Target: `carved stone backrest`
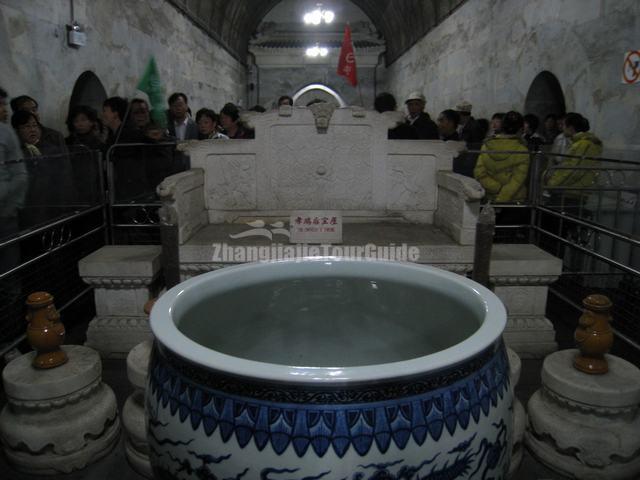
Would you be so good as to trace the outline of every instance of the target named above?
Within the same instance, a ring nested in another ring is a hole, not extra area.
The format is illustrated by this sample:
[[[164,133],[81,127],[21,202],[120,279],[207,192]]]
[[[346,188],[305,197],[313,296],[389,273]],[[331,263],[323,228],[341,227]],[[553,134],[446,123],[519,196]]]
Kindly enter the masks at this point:
[[[337,109],[331,112],[319,108],[291,108],[252,116],[249,121],[255,129],[255,140],[203,141],[184,144],[182,148],[190,154],[192,167],[204,170],[204,197],[209,223],[241,221],[258,217],[288,217],[290,211],[300,209],[341,209],[345,218],[362,220],[394,217],[422,223],[432,223],[437,204],[437,170],[451,170],[453,158],[461,147],[457,142],[387,140],[387,130],[401,120],[399,112],[380,113],[354,108]]]

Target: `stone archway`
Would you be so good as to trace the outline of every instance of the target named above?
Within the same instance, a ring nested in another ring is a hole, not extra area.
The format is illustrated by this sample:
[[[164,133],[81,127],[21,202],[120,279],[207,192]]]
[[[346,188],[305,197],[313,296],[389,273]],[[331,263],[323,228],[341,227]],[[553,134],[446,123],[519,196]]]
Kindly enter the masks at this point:
[[[541,71],[534,79],[529,89],[526,97],[524,109],[525,113],[532,113],[539,117],[542,123],[546,115],[551,114],[561,115],[567,112],[562,88],[556,76],[552,73],[548,71]]]
[[[78,105],[86,105],[95,109],[99,112],[101,111],[103,102],[107,98],[107,94],[103,85],[97,76],[92,71],[85,71],[77,79],[74,86],[69,104],[69,109],[70,109]]]
[[[323,101],[330,103],[334,103],[337,107],[346,107],[347,104],[338,92],[323,84],[311,84],[302,88],[297,92],[293,96],[294,105],[299,106],[306,106],[309,102],[317,99]]]

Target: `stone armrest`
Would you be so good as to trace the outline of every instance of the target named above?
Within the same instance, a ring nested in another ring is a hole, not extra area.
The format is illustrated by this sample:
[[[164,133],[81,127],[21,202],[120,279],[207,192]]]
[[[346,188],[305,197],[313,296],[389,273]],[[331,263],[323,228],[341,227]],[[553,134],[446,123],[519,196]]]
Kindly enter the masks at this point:
[[[449,171],[438,171],[437,175],[438,195],[438,205],[435,215],[435,224],[450,235],[455,241],[462,245],[474,245],[476,227],[480,206],[480,202],[486,193],[481,185],[474,179]]]
[[[163,204],[160,210],[160,217],[163,224],[168,225],[177,225],[179,244],[183,244],[194,234],[207,223],[207,215],[204,200],[204,170],[199,168],[195,168],[165,178],[157,188],[157,192]]]

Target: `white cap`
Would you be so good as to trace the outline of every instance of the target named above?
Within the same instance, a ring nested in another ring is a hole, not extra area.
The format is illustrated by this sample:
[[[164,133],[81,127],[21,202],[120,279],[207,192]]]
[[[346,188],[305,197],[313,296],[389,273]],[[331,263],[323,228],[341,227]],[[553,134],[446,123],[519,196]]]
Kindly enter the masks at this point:
[[[405,101],[405,104],[412,100],[419,100],[425,103],[426,103],[426,100],[424,95],[419,91],[414,91],[409,94],[409,95]]]
[[[457,112],[468,113],[470,114],[472,110],[472,104],[467,101],[463,101],[456,105],[456,110]]]

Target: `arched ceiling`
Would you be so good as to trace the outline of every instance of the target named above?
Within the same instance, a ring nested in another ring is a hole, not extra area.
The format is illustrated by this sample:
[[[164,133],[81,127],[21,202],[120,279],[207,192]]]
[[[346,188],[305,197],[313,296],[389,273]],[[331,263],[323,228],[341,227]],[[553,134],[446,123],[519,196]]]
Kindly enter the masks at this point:
[[[352,0],[371,20],[377,29],[383,36],[387,44],[386,58],[387,64],[391,63],[466,0]],[[264,17],[281,0],[168,0],[201,28],[214,38],[237,59],[245,63],[250,38]],[[301,0],[309,3],[310,8],[316,5],[316,0]],[[325,0],[324,4],[330,7],[330,0]]]

